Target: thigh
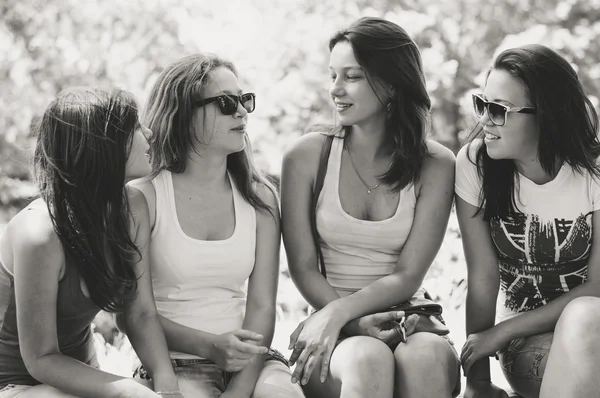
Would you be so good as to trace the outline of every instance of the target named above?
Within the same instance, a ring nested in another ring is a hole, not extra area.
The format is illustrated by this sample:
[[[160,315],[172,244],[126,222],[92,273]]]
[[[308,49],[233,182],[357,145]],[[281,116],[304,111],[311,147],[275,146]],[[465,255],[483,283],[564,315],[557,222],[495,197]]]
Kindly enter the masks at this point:
[[[298,384],[293,384],[291,381],[291,371],[286,365],[279,361],[275,360],[270,360],[265,362],[256,384],[253,395],[253,398],[299,398],[304,397],[302,390]]]
[[[174,366],[175,375],[177,376],[180,390],[184,398],[216,398],[221,395],[225,388],[225,373],[215,364],[202,363],[200,364],[181,366]]]
[[[328,398],[339,397],[341,391],[342,383],[354,380],[372,371],[381,370],[382,375],[386,371],[381,366],[390,366],[391,373],[393,373],[394,367],[393,354],[390,348],[381,341],[371,337],[363,336],[353,336],[343,340],[336,346],[331,357],[329,373],[325,381],[321,384],[320,377],[320,368],[315,367],[308,383],[304,387],[304,391],[307,397],[316,398]]]
[[[552,343],[554,334],[550,332],[527,337],[515,339],[499,352],[500,365],[507,380],[513,389],[519,394],[527,398],[538,396]]]

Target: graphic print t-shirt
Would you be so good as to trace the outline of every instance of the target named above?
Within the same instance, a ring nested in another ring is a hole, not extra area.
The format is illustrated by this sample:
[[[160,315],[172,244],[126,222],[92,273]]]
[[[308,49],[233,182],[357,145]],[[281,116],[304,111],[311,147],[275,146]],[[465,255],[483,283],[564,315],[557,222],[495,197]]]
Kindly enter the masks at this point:
[[[592,243],[592,212],[600,208],[600,182],[586,171],[579,173],[565,163],[554,180],[542,185],[537,184],[518,173],[515,182],[515,200],[518,212],[503,220],[496,218],[490,220],[490,232],[497,254],[500,273],[501,291],[497,316],[500,321],[517,313],[533,310],[549,302],[584,282],[587,278],[587,265]],[[478,207],[482,193],[482,184],[474,164],[476,153],[483,141],[474,141],[470,147],[464,146],[457,156],[455,190],[458,196],[471,205]]]

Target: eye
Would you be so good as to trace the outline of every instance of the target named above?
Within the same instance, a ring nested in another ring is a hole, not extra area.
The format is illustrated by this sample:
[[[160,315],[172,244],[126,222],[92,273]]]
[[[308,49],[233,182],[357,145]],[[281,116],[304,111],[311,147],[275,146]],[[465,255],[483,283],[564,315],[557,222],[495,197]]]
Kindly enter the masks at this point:
[[[347,78],[349,80],[357,80],[361,78],[361,76],[357,75],[348,75]]]
[[[336,77],[336,75],[330,75],[330,79],[331,81],[335,81]]]

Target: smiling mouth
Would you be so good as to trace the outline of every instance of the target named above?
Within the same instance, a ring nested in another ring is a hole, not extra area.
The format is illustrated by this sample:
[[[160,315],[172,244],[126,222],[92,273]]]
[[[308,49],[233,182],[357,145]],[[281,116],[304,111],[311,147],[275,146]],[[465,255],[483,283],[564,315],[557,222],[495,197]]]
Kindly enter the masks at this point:
[[[240,132],[245,132],[246,129],[245,126],[239,126],[237,127],[236,127],[230,130],[232,130]]]
[[[351,107],[352,105],[353,104],[339,103],[335,103],[336,110],[341,111],[345,110]]]
[[[488,140],[496,140],[500,139],[500,137],[491,133],[490,133],[486,131],[485,133],[484,131],[485,137]]]

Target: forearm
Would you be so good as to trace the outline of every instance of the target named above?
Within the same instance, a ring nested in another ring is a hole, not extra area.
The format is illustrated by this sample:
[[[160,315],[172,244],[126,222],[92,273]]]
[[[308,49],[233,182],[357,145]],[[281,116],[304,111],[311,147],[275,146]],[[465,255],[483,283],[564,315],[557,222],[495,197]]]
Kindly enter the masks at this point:
[[[170,320],[159,314],[159,319],[163,329],[169,350],[177,351],[183,353],[194,355],[204,358],[211,359],[212,345],[213,340],[216,336],[214,334],[185,326]]]
[[[52,353],[35,360],[34,364],[28,364],[28,369],[34,378],[40,382],[56,388],[66,393],[80,397],[93,398],[123,398],[136,396],[136,391],[145,390],[149,392],[145,387],[131,379],[125,378],[96,369],[72,358],[59,353]]]
[[[494,327],[495,321],[495,302],[497,298],[497,294],[490,295],[488,290],[478,294],[474,289],[469,289],[467,294],[466,307],[466,335],[484,331]],[[485,357],[475,362],[466,376],[468,381],[491,381],[489,357]]]
[[[137,355],[152,379],[155,391],[175,391],[179,389],[176,376],[174,374],[170,360],[164,333],[160,324],[159,318],[157,312],[125,315],[125,325],[129,339]]]
[[[291,276],[301,294],[312,307],[318,311],[330,303],[340,298],[339,294],[335,290],[321,273],[317,270],[304,270],[300,272],[293,272],[290,267]]]
[[[530,336],[547,332],[553,331],[559,318],[567,304],[577,297],[588,296],[600,297],[600,283],[588,281],[565,293],[547,304],[534,310],[522,313],[498,324],[496,327],[501,329],[506,336],[508,341],[521,337]]]
[[[275,325],[276,311],[274,306],[263,306],[261,307],[248,305],[243,325],[243,329],[252,331],[261,334],[263,338],[261,345],[269,347],[272,341]],[[227,388],[228,391],[235,391],[235,396],[246,397],[250,397],[253,392],[267,355],[256,355],[243,369],[235,374],[231,382]]]
[[[341,298],[327,305],[333,312],[338,314],[345,323],[363,316],[386,310],[386,309],[410,299],[420,286],[421,281],[417,278],[411,277],[401,272],[397,272],[379,279],[353,294]]]

